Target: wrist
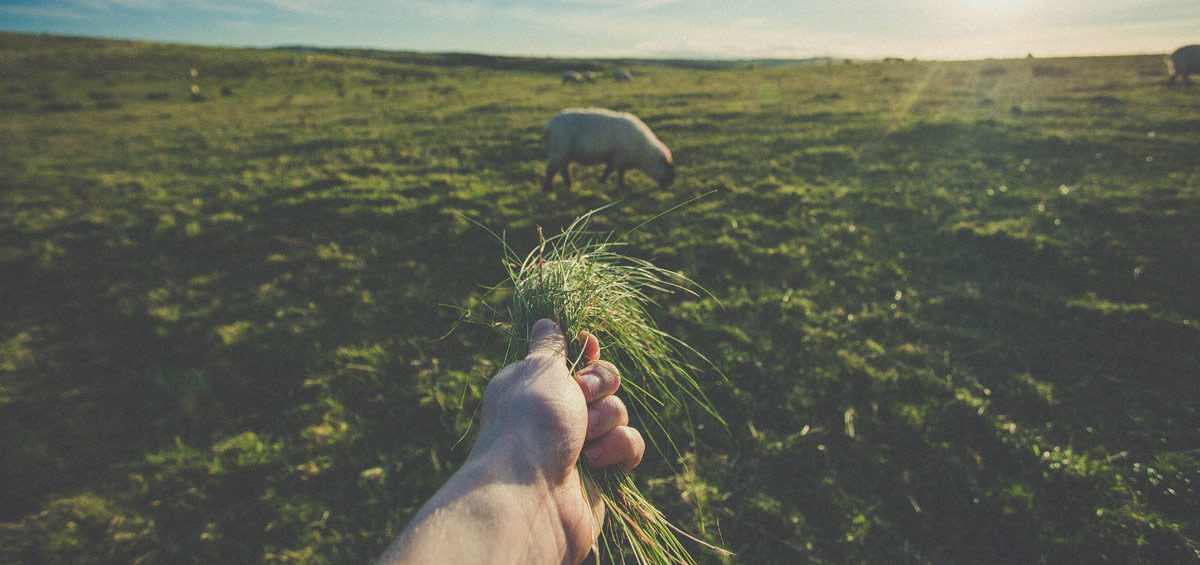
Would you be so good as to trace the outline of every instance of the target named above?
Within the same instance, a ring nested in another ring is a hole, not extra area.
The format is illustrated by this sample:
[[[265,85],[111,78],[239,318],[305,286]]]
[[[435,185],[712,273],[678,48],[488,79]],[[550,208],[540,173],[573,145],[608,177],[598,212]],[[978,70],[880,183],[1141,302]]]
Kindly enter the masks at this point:
[[[537,492],[550,493],[574,467],[574,458],[568,463],[561,454],[557,454],[558,448],[571,449],[568,445],[556,446],[533,440],[532,433],[487,433],[487,427],[477,439],[464,465],[473,467],[474,471],[483,473],[494,480],[516,485],[523,485]],[[525,429],[521,426],[496,426],[505,430]],[[578,447],[574,450],[578,457]]]

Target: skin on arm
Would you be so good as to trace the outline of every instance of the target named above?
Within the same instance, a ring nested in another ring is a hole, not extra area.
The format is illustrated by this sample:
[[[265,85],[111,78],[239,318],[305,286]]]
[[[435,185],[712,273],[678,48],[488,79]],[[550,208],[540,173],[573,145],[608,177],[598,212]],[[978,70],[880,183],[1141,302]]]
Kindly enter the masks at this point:
[[[586,365],[571,376],[566,366],[564,335],[551,321],[541,320],[533,326],[528,356],[503,368],[489,383],[484,395],[480,432],[464,464],[422,508],[380,559],[378,563],[581,563],[597,539],[604,516],[604,506],[585,492],[575,464],[581,456],[591,466],[620,465],[628,471],[639,463],[646,447],[640,434],[628,425],[628,411],[615,394],[621,380],[614,366],[599,359],[598,339],[584,331],[580,335]]]

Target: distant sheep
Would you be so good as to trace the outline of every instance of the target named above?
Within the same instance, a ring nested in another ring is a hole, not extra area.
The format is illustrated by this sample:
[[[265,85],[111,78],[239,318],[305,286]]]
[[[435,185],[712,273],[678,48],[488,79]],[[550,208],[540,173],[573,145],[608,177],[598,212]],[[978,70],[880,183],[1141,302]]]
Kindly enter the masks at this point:
[[[582,78],[585,82],[590,83],[594,83],[596,80],[596,76],[594,72],[588,72],[582,73]]]
[[[612,78],[619,82],[627,82],[632,81],[633,77],[629,71],[625,69],[614,69],[611,73]]]
[[[1189,45],[1180,48],[1173,52],[1169,57],[1167,61],[1168,69],[1170,76],[1168,80],[1168,85],[1172,85],[1177,76],[1182,76],[1182,83],[1189,84],[1189,74],[1200,74],[1200,45]]]
[[[582,83],[584,79],[580,73],[573,71],[564,71],[561,76],[562,78],[562,84],[573,83]]]
[[[606,167],[601,179],[603,183],[613,171],[617,171],[618,187],[625,188],[624,175],[627,169],[639,169],[655,180],[663,190],[672,184],[675,174],[675,167],[671,152],[640,119],[631,114],[596,108],[564,110],[554,115],[546,122],[544,134],[548,150],[548,163],[543,185],[544,192],[552,189],[555,175],[560,172],[567,188],[572,184],[569,168],[571,163],[586,165],[605,163]]]

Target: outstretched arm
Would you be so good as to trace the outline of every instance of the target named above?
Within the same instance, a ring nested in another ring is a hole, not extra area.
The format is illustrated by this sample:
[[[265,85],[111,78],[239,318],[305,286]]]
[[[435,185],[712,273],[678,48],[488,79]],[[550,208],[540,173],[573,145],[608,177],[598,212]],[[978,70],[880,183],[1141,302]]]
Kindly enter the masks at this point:
[[[506,366],[492,380],[485,391],[481,430],[465,463],[421,509],[378,562],[384,563],[580,563],[597,539],[604,516],[603,504],[588,501],[576,465],[581,454],[590,466],[622,465],[628,471],[639,463],[646,447],[640,434],[628,425],[628,411],[615,394],[621,380],[614,366],[599,359],[599,342],[585,331],[580,336],[587,365],[571,376],[565,363],[566,339],[550,320],[541,320],[532,327],[529,352],[525,359]]]

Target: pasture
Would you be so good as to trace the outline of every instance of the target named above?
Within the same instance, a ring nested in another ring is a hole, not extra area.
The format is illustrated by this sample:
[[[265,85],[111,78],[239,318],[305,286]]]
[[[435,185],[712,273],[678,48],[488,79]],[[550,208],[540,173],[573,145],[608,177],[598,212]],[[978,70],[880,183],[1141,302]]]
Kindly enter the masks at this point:
[[[713,296],[670,295],[653,314],[663,329],[686,340],[720,367],[700,377],[729,428],[710,421],[680,444],[689,470],[677,479],[671,462],[651,454],[634,477],[675,524],[735,553],[728,563],[1180,562],[1200,559],[1200,86],[1167,88],[1163,56],[687,68],[644,62],[523,60],[485,57],[226,49],[0,34],[0,563],[364,562],[374,558],[467,455],[473,415],[504,346],[494,331],[453,322],[504,275],[501,244],[469,219],[500,233],[521,253],[589,210],[617,201],[593,225],[620,232],[699,194],[716,191],[633,232],[626,253],[687,274]],[[561,108],[599,106],[636,113],[671,148],[678,166],[676,183],[664,192],[640,172],[629,172],[627,189],[597,182],[604,167],[575,167],[576,186],[543,194],[543,121]],[[560,84],[565,69],[597,71],[596,84]],[[616,65],[633,70],[633,82],[617,83],[606,72]],[[722,561],[696,547],[700,563]]]

